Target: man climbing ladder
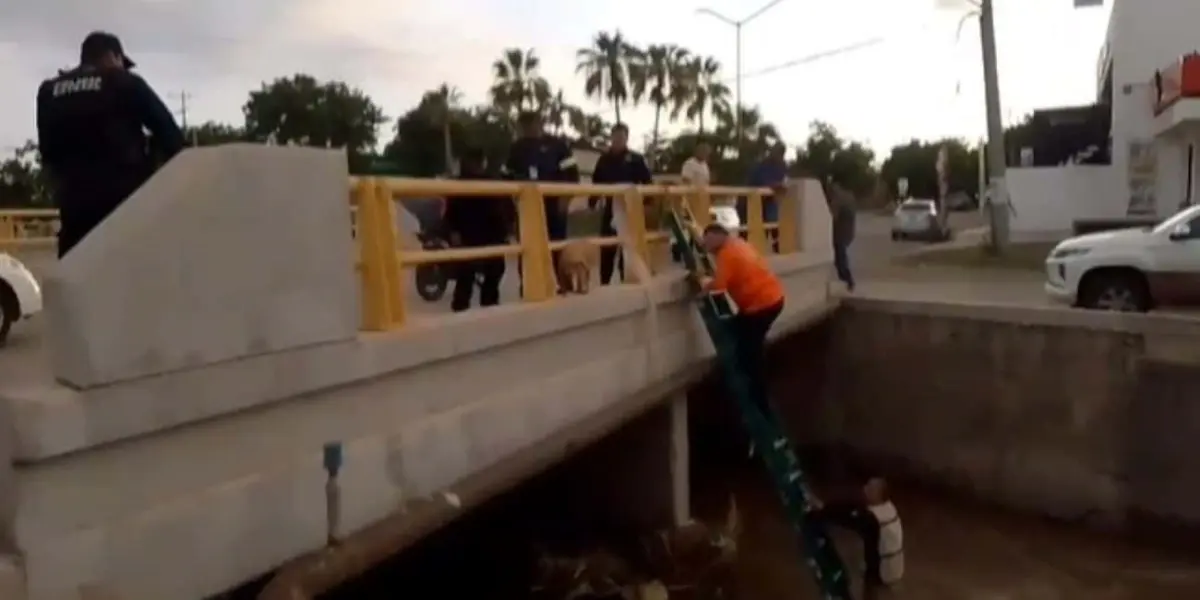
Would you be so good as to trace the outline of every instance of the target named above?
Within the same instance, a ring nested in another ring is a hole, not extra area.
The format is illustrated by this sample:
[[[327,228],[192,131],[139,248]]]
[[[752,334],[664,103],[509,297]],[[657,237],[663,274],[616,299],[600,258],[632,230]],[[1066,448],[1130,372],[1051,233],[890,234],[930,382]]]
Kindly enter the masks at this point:
[[[766,386],[765,357],[767,333],[783,309],[785,297],[782,284],[756,249],[717,223],[707,225],[703,233],[703,246],[708,253],[716,258],[713,277],[701,277],[700,285],[706,293],[725,293],[738,308],[738,313],[730,317],[729,324],[735,342],[737,360],[751,387],[750,397],[764,414],[770,411],[769,394]]]
[[[843,563],[823,523],[808,516],[816,509],[794,452],[770,404],[764,368],[766,333],[783,308],[784,296],[782,286],[761,256],[751,247],[719,226],[710,226],[701,231],[687,205],[677,201],[672,206],[671,230],[675,247],[679,249],[685,265],[702,290],[699,310],[713,343],[729,389],[736,401],[746,430],[769,472],[799,539],[801,549],[825,600],[851,600],[850,586]],[[710,258],[709,251],[716,256],[716,265]]]

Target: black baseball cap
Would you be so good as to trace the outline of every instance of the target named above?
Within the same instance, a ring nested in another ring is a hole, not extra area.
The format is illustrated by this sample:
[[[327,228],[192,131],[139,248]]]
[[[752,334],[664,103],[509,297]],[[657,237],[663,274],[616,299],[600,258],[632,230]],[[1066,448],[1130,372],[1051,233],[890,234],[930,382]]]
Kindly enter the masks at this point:
[[[112,52],[122,57],[125,68],[130,69],[135,67],[136,63],[130,59],[123,49],[121,42],[118,37],[113,34],[102,31],[96,31],[89,34],[82,43],[80,53],[80,63],[92,63],[106,53]]]

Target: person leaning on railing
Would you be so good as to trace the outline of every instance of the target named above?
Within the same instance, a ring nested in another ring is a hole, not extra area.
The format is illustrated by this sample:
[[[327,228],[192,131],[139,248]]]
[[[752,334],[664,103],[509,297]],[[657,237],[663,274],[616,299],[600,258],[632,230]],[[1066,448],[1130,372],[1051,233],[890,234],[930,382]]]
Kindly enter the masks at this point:
[[[130,71],[135,65],[125,54],[121,43],[115,35],[94,31],[82,42],[79,65],[41,83],[37,93],[37,131],[42,163],[51,180],[55,203],[60,207],[61,223],[58,239],[58,254],[63,257],[152,175],[158,162],[164,162],[183,149],[183,136],[171,113],[143,79]],[[158,155],[150,156],[144,128],[152,134]]]
[[[758,406],[766,414],[770,414],[765,364],[766,335],[784,307],[785,295],[782,283],[772,270],[764,257],[750,244],[715,222],[706,227],[703,233],[703,243],[706,250],[715,257],[715,271],[712,277],[703,279],[700,283],[706,293],[726,293],[739,309],[732,321],[738,359],[749,380],[751,399],[767,403]]]
[[[597,160],[592,177],[593,184],[615,184],[619,183],[640,184],[651,184],[653,177],[643,155],[629,149],[627,145],[628,135],[628,126],[619,122],[612,129],[610,146]],[[610,284],[615,266],[622,280],[624,277],[623,256],[618,246],[604,246],[600,253],[600,276],[602,285]],[[618,235],[614,221],[613,198],[591,197],[588,202],[590,208],[595,208],[597,202],[602,202],[600,233],[601,237],[610,237]]]
[[[515,217],[511,200],[506,197],[451,197],[447,198],[443,224],[453,246],[471,248],[505,245]],[[453,270],[455,285],[452,295],[451,308],[455,313],[469,309],[476,283],[480,288],[480,305],[485,307],[499,304],[500,286],[505,270],[505,257],[497,256],[460,262]],[[492,178],[487,171],[484,151],[470,147],[461,154],[459,180],[484,180]]]
[[[518,122],[521,129],[521,136],[511,144],[507,160],[502,170],[505,178],[518,181],[532,181],[578,183],[580,179],[579,170],[569,145],[564,140],[545,134],[540,117],[536,112],[524,112],[519,117]],[[545,196],[544,201],[548,236],[551,242],[567,239],[567,208],[561,197]],[[557,275],[560,252],[552,253],[553,270]],[[559,281],[559,289],[563,287]]]

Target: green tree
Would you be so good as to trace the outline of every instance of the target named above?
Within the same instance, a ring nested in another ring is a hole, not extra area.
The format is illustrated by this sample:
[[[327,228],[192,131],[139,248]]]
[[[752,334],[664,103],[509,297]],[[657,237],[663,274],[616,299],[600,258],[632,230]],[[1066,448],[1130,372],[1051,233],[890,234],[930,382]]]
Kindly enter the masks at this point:
[[[36,143],[30,140],[14,150],[14,154],[0,163],[0,207],[14,208],[25,207],[45,206],[51,203],[45,175],[41,167],[40,156]]]
[[[568,116],[571,127],[575,132],[577,141],[593,147],[599,147],[607,144],[610,137],[612,125],[600,115],[589,113],[578,107],[572,107],[569,111]]]
[[[664,111],[670,109],[669,115],[677,115],[685,102],[689,91],[684,71],[689,61],[690,53],[677,45],[650,45],[644,53],[643,68],[636,73],[638,77],[633,80],[633,95],[638,98],[646,97],[654,107],[655,113],[650,145],[651,148],[658,148],[660,140],[661,117]]]
[[[635,90],[630,83],[643,78],[642,51],[626,41],[622,34],[618,31],[614,33],[600,32],[595,35],[592,47],[577,50],[576,73],[581,73],[585,76],[584,89],[588,97],[606,100],[613,104],[616,121],[621,123],[621,106],[630,100],[637,101],[639,97],[630,93]]]
[[[247,140],[246,131],[242,128],[227,124],[209,121],[196,126],[187,126],[183,131],[185,139],[191,146],[205,146],[216,145]]]
[[[288,78],[280,78],[252,92],[243,108],[246,135],[254,141],[347,149],[351,159],[352,168],[360,164],[372,153],[378,142],[378,130],[387,120],[382,110],[363,92],[338,81],[320,82],[308,75],[299,74]]]
[[[962,140],[949,138],[941,140],[928,142],[913,140],[906,144],[894,147],[880,169],[881,176],[893,197],[898,195],[897,183],[901,178],[908,179],[908,196],[920,198],[939,199],[939,188],[936,167],[938,152],[943,145],[947,150],[947,174],[948,192],[962,192],[973,195],[978,194],[978,148],[969,148]]]
[[[857,141],[848,142],[842,139],[832,125],[819,121],[814,121],[810,126],[810,134],[804,145],[798,148],[792,167],[793,173],[817,178],[823,181],[834,180],[858,196],[869,194],[874,188],[877,176],[873,166],[875,157],[873,151]]]
[[[431,177],[445,173],[446,153],[441,149],[448,139],[451,145],[451,155],[459,153],[468,145],[481,149],[492,163],[503,160],[512,137],[512,131],[507,115],[493,107],[483,106],[468,109],[453,105],[447,114],[442,112],[444,108],[443,90],[439,88],[425,93],[417,106],[402,115],[395,123],[394,135],[383,151],[383,158],[396,172],[410,176]],[[444,124],[449,124],[449,137],[447,137]]]

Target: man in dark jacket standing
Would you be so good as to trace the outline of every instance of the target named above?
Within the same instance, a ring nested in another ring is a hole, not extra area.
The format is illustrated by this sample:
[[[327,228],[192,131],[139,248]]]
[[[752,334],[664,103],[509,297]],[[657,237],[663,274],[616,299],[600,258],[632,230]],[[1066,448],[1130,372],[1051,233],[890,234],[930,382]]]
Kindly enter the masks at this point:
[[[504,166],[503,173],[506,178],[519,181],[534,181],[578,183],[580,178],[578,167],[568,144],[562,140],[548,135],[543,130],[540,116],[533,112],[524,112],[517,118],[522,134],[510,147],[508,158]],[[566,208],[559,197],[545,196],[544,201],[548,236],[551,242],[565,240],[567,232]],[[552,258],[556,275],[560,252],[553,252]]]
[[[609,149],[598,158],[592,176],[593,183],[602,184],[626,183],[635,184],[651,184],[652,175],[644,157],[628,148],[628,126],[619,123],[612,128],[611,141]],[[602,285],[606,285],[611,281],[615,266],[619,269],[620,278],[624,278],[623,256],[619,246],[606,246],[601,249],[600,260],[600,276]],[[602,203],[600,235],[604,237],[611,237],[617,235],[613,220],[613,198],[591,198],[588,203],[593,209],[598,201]]]
[[[512,200],[507,197],[448,197],[443,223],[453,246],[480,247],[504,245],[507,241],[514,217]],[[455,313],[469,309],[475,284],[480,286],[480,305],[485,307],[499,304],[500,286],[505,270],[505,257],[494,257],[461,262],[453,267],[455,284],[452,297],[451,308]],[[483,151],[476,149],[468,149],[462,153],[459,179],[470,180],[489,179]]]
[[[37,118],[38,140],[42,161],[51,179],[55,201],[60,208],[59,257],[64,256],[152,175],[158,160],[168,160],[182,149],[184,141],[182,133],[169,110],[141,77],[129,71],[135,65],[125,54],[118,37],[104,32],[93,32],[82,42],[79,67],[62,72],[40,84],[37,95]],[[157,156],[152,156],[143,128],[150,131]]]
[[[848,250],[854,239],[855,232],[856,209],[853,194],[831,180],[826,187],[826,193],[831,215],[834,258],[834,265],[838,278],[846,284],[848,290],[853,292],[855,288],[855,281],[851,271]]]

